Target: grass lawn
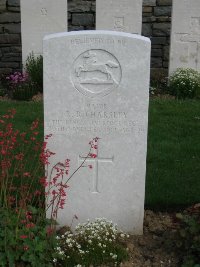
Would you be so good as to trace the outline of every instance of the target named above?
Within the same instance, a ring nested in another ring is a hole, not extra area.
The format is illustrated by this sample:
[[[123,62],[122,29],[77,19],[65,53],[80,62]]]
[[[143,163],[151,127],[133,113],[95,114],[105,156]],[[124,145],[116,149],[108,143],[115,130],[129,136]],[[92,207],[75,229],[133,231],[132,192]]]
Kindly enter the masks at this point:
[[[190,100],[178,101],[172,100],[150,99],[149,120],[148,148],[147,163],[146,188],[146,207],[154,209],[163,210],[176,209],[187,206],[194,203],[200,202],[200,102]],[[41,103],[23,102],[0,102],[0,114],[2,114],[8,109],[12,107],[17,109],[17,114],[15,120],[16,128],[22,129],[26,129],[36,117],[43,121],[43,108]],[[43,129],[41,132],[41,139],[43,134]]]

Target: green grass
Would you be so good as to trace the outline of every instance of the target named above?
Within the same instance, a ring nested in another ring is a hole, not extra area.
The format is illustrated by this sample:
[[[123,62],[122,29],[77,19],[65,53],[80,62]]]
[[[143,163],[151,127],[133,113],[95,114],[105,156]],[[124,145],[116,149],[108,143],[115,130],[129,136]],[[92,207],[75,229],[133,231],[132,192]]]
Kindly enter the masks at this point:
[[[148,147],[147,164],[146,189],[146,206],[156,209],[161,209],[180,208],[195,203],[200,202],[200,102],[188,100],[183,101],[167,100],[150,100],[149,119]]]
[[[146,207],[161,210],[178,209],[195,203],[200,202],[200,102],[189,100],[182,101],[154,99],[150,101],[149,118],[148,150],[147,161],[146,190]],[[23,102],[0,102],[0,114],[2,114],[8,109],[12,107],[17,109],[17,114],[15,120],[16,127],[20,129],[26,129],[36,117],[43,121],[43,108],[41,103]],[[41,131],[41,139],[43,132]]]

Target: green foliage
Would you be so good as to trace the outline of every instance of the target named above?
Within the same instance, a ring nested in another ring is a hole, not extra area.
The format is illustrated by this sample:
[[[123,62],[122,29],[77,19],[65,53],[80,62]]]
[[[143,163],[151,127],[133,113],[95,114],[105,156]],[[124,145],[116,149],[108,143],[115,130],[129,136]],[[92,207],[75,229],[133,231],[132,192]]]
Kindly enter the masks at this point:
[[[97,219],[93,222],[88,222],[84,224],[76,226],[74,235],[69,229],[61,234],[57,236],[57,247],[55,248],[54,259],[53,261],[60,266],[83,266],[87,267],[92,265],[94,266],[98,266],[102,264],[108,264],[108,266],[118,266],[124,260],[128,259],[128,253],[122,244],[122,242],[127,236],[123,233],[117,229],[116,225],[103,219]]]
[[[26,61],[26,70],[29,75],[30,79],[35,86],[37,90],[38,91],[42,93],[43,91],[43,58],[41,55],[36,57],[35,57],[33,53],[29,55]]]
[[[200,267],[200,204],[198,204],[185,211],[181,214],[181,213],[177,214],[176,217],[178,220],[179,224],[178,228],[176,232],[176,239],[175,243],[177,247],[180,251],[180,254],[183,255],[183,263],[182,267]]]
[[[200,98],[200,74],[199,72],[189,68],[184,69],[182,68],[178,68],[169,78],[169,92],[173,95],[178,99],[193,98]]]
[[[0,85],[0,97],[3,97],[6,93],[5,89],[3,87],[2,88],[0,83]]]
[[[53,266],[52,261],[52,257],[51,253],[56,242],[55,235],[48,235],[47,228],[49,221],[43,217],[42,219],[40,214],[45,212],[38,209],[33,210],[31,206],[29,208],[31,216],[31,223],[30,223],[27,215],[27,211],[19,211],[11,209],[0,208],[0,266],[4,267],[7,266],[12,266],[14,267],[17,262],[26,264],[26,266],[34,266],[32,267],[41,266]]]
[[[32,98],[37,92],[35,87],[34,84],[29,81],[28,81],[21,84],[20,84],[13,89],[12,94],[12,98],[15,100],[28,101],[32,99]]]

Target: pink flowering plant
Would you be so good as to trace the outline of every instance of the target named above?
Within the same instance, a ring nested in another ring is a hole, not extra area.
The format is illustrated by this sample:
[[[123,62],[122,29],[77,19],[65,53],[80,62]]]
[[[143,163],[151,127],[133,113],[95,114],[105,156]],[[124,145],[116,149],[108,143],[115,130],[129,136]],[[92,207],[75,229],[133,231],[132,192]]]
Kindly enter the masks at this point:
[[[32,97],[36,92],[35,86],[33,82],[31,80],[27,72],[22,73],[20,72],[15,72],[6,77],[7,84],[7,88],[11,97],[14,99],[19,100],[30,100]]]
[[[85,165],[85,161],[70,175],[70,160],[65,158],[64,162],[59,162],[50,168],[50,158],[56,154],[48,149],[48,141],[51,135],[47,135],[44,142],[41,142],[39,136],[39,121],[35,120],[26,132],[22,132],[13,128],[13,121],[16,111],[11,109],[5,114],[0,117],[0,214],[0,266],[19,266],[16,264],[21,264],[33,266],[40,264],[40,266],[54,266],[52,253],[56,245],[57,241],[55,237],[56,233],[56,221],[59,210],[64,208],[67,195],[68,182],[79,169]],[[90,142],[88,157],[94,156],[93,150],[98,139],[96,138]],[[46,211],[50,209],[50,218],[46,219]]]

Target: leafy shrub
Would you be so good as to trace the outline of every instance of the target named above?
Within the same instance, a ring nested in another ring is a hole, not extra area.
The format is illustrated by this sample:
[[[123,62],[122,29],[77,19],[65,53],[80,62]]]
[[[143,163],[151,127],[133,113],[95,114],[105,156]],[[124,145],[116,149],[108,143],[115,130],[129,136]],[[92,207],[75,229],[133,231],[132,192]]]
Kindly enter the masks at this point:
[[[170,93],[176,97],[177,99],[194,98],[200,98],[200,73],[194,70],[189,68],[185,69],[181,68],[179,68],[170,76],[169,81],[169,89]]]
[[[25,100],[23,101],[29,100],[36,94],[36,90],[34,85],[31,81],[28,74],[27,73],[15,72],[12,74],[6,77],[6,79],[8,83],[8,89],[11,97],[16,100]]]
[[[33,53],[29,55],[26,61],[26,67],[25,65],[26,70],[30,77],[30,79],[35,86],[37,90],[38,91],[42,93],[43,91],[43,58],[41,55],[36,57],[35,57]]]
[[[83,224],[79,224],[75,229],[74,235],[69,229],[63,233],[57,236],[57,247],[55,248],[54,259],[53,261],[59,265],[57,266],[91,266],[92,263],[94,267],[103,264],[108,264],[108,266],[117,266],[124,260],[128,259],[128,254],[122,243],[127,236],[122,232],[117,229],[117,226],[110,222],[105,219],[97,219],[93,222],[88,221],[88,222]]]
[[[181,255],[185,255],[183,257],[183,263],[182,267],[200,267],[200,204],[197,204],[182,213],[177,214],[176,216],[178,220],[179,224],[178,228],[176,232],[176,239],[175,243],[179,250]]]

